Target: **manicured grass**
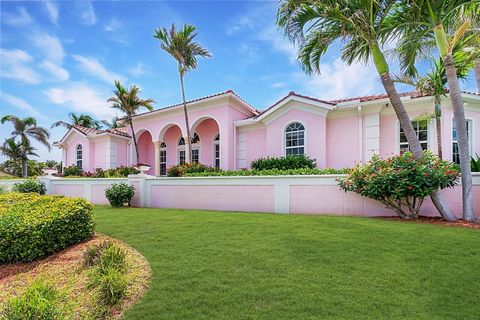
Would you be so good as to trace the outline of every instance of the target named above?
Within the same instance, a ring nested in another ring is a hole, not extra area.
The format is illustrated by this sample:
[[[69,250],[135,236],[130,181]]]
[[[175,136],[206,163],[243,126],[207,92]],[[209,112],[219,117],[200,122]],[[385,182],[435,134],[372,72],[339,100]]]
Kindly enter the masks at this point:
[[[153,275],[151,287],[141,301],[126,313],[125,319],[326,319],[480,319],[480,232],[474,230],[362,218],[319,216],[303,216],[197,211],[96,207],[95,212],[99,231],[125,241],[141,252],[151,264]]]

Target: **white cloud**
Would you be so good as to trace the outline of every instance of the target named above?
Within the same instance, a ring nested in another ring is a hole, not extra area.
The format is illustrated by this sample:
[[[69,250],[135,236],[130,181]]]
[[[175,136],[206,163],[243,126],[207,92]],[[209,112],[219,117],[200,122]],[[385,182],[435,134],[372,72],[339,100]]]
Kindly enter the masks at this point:
[[[33,69],[31,65],[33,58],[26,52],[22,50],[16,49],[11,50],[5,49],[0,49],[0,71],[1,77],[20,81],[29,84],[37,84],[41,82],[41,79],[38,73]]]
[[[277,30],[273,25],[269,27],[265,28],[263,32],[261,32],[258,36],[260,40],[270,43],[273,49],[274,49],[287,55],[291,64],[295,63],[297,60],[297,50],[294,45]]]
[[[18,13],[19,14],[14,14],[5,12],[2,16],[2,22],[8,25],[16,27],[29,25],[33,22],[33,18],[28,14],[27,10],[23,7],[19,7],[18,9],[17,7]]]
[[[53,63],[49,61],[46,60],[41,63],[39,67],[48,72],[54,77],[55,77],[55,80],[61,81],[65,81],[69,79],[69,72],[65,69],[64,68]]]
[[[111,118],[113,113],[107,102],[107,97],[102,95],[93,88],[83,83],[72,83],[67,86],[51,88],[43,92],[51,102],[64,107],[71,111],[91,113],[100,118]]]
[[[90,75],[98,78],[110,84],[113,84],[115,80],[124,81],[125,79],[124,77],[114,72],[109,71],[96,59],[92,57],[87,57],[79,55],[73,55],[74,60],[78,61],[82,70],[82,71]]]
[[[306,93],[322,99],[333,99],[370,94],[375,91],[376,85],[378,82],[378,75],[373,65],[365,65],[361,63],[354,63],[349,66],[338,58],[329,64],[325,63],[321,65],[321,75],[309,76],[299,72],[294,75],[294,78],[301,84]]]
[[[31,38],[32,44],[38,48],[38,49],[42,51],[47,60],[59,65],[63,64],[63,61],[65,54],[61,41],[56,37],[43,32],[38,32],[33,34]]]
[[[57,4],[52,1],[45,1],[44,4],[49,16],[50,21],[54,24],[57,25],[59,16],[59,9]]]
[[[96,15],[91,1],[86,0],[82,0],[82,1],[77,2],[77,6],[79,13],[80,17],[85,25],[95,25],[97,21]]]
[[[113,17],[109,23],[104,27],[104,30],[108,32],[113,32],[118,30],[122,25],[123,24],[119,21],[114,17]]]
[[[26,115],[42,118],[44,118],[36,109],[27,102],[24,100],[15,96],[14,96],[2,91],[0,91],[0,101],[2,101],[7,104],[15,108],[22,110]]]
[[[144,66],[141,62],[138,62],[136,66],[131,68],[128,70],[129,74],[130,74],[134,77],[139,77],[147,73],[147,71]]]

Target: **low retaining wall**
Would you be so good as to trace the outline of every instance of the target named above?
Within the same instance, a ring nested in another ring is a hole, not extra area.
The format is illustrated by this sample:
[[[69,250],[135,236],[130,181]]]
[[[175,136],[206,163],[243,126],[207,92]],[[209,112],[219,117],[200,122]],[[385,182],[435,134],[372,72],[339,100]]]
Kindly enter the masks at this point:
[[[104,190],[113,183],[125,182],[135,186],[135,196],[131,204],[140,207],[173,208],[219,210],[232,211],[265,212],[300,214],[328,214],[374,216],[395,214],[376,201],[362,197],[356,194],[343,192],[337,185],[337,179],[344,175],[292,176],[253,176],[231,177],[192,177],[172,178],[164,177],[160,178],[142,175],[132,175],[127,178],[121,179],[90,179],[84,178],[74,179],[47,177],[39,178],[47,185],[47,193],[54,194],[61,194],[71,197],[83,197],[95,204],[108,204]],[[442,191],[451,209],[460,217],[462,213],[462,202],[461,187],[457,187]],[[480,213],[480,174],[473,174],[475,212]],[[429,199],[422,205],[421,215],[438,215],[438,213]],[[8,180],[0,180],[0,184],[5,183],[12,183]]]

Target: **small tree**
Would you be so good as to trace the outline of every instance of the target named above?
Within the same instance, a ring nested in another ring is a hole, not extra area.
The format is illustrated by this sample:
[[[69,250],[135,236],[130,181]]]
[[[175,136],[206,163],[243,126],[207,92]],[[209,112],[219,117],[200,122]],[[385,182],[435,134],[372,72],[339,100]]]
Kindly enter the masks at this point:
[[[339,180],[339,185],[342,190],[353,192],[380,202],[397,213],[403,219],[417,218],[422,204],[425,198],[432,195],[435,191],[455,186],[458,181],[458,166],[450,162],[441,160],[430,152],[425,152],[424,156],[419,158],[414,157],[409,151],[401,155],[392,157],[385,160],[376,155],[364,165],[357,164],[349,173],[347,177]]]

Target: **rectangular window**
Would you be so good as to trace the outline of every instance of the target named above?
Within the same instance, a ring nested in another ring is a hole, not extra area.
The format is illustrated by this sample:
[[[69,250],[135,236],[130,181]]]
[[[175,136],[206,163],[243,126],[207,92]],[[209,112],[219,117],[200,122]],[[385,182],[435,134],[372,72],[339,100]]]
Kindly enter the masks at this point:
[[[185,150],[179,150],[179,164],[185,164]]]
[[[220,167],[220,147],[219,143],[215,143],[217,144],[214,144],[214,167],[217,169],[221,168]]]
[[[296,131],[292,132],[287,132],[285,136],[286,150],[286,155],[303,155],[304,153],[304,131]]]
[[[452,161],[458,164],[460,163],[458,144],[458,136],[457,134],[455,121],[453,119],[452,124]],[[471,151],[471,141],[472,121],[470,120],[466,120],[466,124],[467,136],[469,147],[470,153]]]
[[[427,150],[428,148],[428,121],[426,120],[423,120],[419,121],[412,121],[412,124],[414,128],[416,134],[419,140],[421,146],[423,150]],[[400,125],[400,152],[401,154],[407,151],[409,151],[409,144],[407,140],[406,136],[403,130]]]
[[[197,147],[196,149],[192,149],[191,154],[192,152],[192,163],[198,163],[199,161],[199,150]]]
[[[160,150],[160,175],[162,176],[166,175],[167,171],[166,160],[166,150]]]

